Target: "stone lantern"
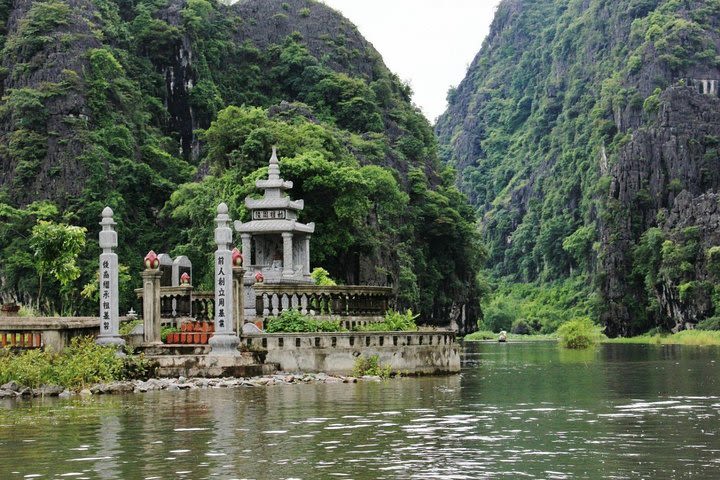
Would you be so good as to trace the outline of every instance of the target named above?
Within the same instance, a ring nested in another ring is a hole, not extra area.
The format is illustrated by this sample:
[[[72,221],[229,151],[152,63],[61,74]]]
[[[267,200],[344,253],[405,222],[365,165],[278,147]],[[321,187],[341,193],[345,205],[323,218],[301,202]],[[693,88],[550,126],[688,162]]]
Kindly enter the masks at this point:
[[[243,223],[236,220],[234,225],[242,240],[242,253],[247,276],[250,280],[259,272],[266,283],[274,284],[283,283],[313,283],[310,277],[310,239],[315,229],[315,223],[303,224],[298,221],[298,214],[304,207],[304,200],[293,200],[284,193],[294,187],[292,182],[283,180],[280,176],[280,171],[276,148],[273,147],[269,167],[269,174],[267,180],[257,180],[256,187],[264,191],[262,199],[246,198],[245,204],[250,213],[251,221]]]

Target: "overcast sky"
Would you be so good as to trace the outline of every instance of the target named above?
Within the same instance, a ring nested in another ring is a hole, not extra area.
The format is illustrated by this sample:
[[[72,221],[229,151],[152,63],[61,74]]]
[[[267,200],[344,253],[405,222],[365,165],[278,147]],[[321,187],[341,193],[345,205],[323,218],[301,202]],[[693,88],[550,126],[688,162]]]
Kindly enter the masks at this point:
[[[479,50],[487,33],[499,0],[320,0],[340,12],[358,26],[359,30],[375,47],[383,57],[387,66],[403,80],[409,82],[414,92],[414,102],[420,107],[431,122],[446,109],[446,95],[449,87],[458,85],[465,75],[467,67]]]

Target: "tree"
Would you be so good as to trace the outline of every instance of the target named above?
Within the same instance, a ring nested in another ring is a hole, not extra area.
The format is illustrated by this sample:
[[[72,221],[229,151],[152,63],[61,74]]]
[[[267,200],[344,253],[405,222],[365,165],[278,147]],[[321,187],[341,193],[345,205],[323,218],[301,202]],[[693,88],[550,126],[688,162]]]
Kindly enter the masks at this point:
[[[85,246],[86,228],[40,220],[33,228],[30,241],[30,245],[35,257],[35,268],[39,277],[37,297],[37,306],[39,310],[44,277],[50,273],[61,285],[61,290],[65,289],[80,276],[81,272],[77,264],[78,256]]]

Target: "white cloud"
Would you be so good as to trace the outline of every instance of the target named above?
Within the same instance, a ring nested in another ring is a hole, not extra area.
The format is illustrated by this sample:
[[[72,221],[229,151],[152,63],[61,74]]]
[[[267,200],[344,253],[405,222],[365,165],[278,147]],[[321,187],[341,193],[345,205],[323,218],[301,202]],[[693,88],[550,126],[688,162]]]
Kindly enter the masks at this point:
[[[358,26],[359,30],[378,50],[391,70],[413,87],[414,101],[432,122],[446,109],[446,93],[451,86],[456,86],[465,75],[467,67],[479,50],[487,34],[499,0],[321,0],[326,4],[337,10]]]

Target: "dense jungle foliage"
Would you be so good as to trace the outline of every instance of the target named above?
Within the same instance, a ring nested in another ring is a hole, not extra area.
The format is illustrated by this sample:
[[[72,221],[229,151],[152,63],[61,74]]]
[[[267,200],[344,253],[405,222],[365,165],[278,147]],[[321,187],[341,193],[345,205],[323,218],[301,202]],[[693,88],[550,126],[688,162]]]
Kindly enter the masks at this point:
[[[342,16],[315,1],[243,1],[230,7],[213,0],[40,0],[16,3],[0,2],[2,100],[0,104],[0,220],[0,289],[3,299],[35,304],[42,312],[93,313],[96,309],[97,231],[100,212],[107,204],[114,209],[120,241],[118,255],[124,267],[121,293],[123,310],[131,305],[143,255],[150,249],[191,257],[196,288],[210,288],[213,216],[218,202],[227,202],[233,219],[245,219],[244,196],[255,194],[254,181],[264,175],[272,144],[278,146],[282,175],[296,184],[290,195],[306,201],[301,220],[318,223],[311,245],[311,265],[324,267],[341,283],[394,284],[399,306],[421,312],[425,322],[445,322],[467,305],[467,326],[478,319],[479,288],[475,277],[485,254],[475,236],[475,216],[464,195],[454,186],[454,173],[439,162],[433,129],[410,101],[410,88],[388,71],[377,53]],[[32,242],[37,226],[47,224],[58,230],[56,246],[75,239],[70,273],[48,267],[58,249]],[[85,237],[77,244],[77,228],[85,228]]]
[[[676,202],[681,193],[695,199],[718,190],[718,137],[714,123],[720,109],[716,92],[703,91],[703,80],[720,78],[720,2],[716,0],[504,0],[499,6],[489,36],[461,84],[448,93],[449,108],[436,125],[443,160],[458,169],[460,188],[467,193],[482,219],[483,238],[489,250],[489,277],[503,280],[495,300],[487,305],[487,323],[509,328],[516,319],[526,320],[542,331],[553,330],[564,317],[588,314],[605,322],[611,335],[639,333],[653,327],[679,329],[720,312],[720,288],[710,260],[720,241],[716,228],[718,215],[709,199],[705,213],[688,213],[688,203]],[[573,313],[547,316],[547,302],[537,305],[538,297],[557,297],[556,310],[573,309]]]

